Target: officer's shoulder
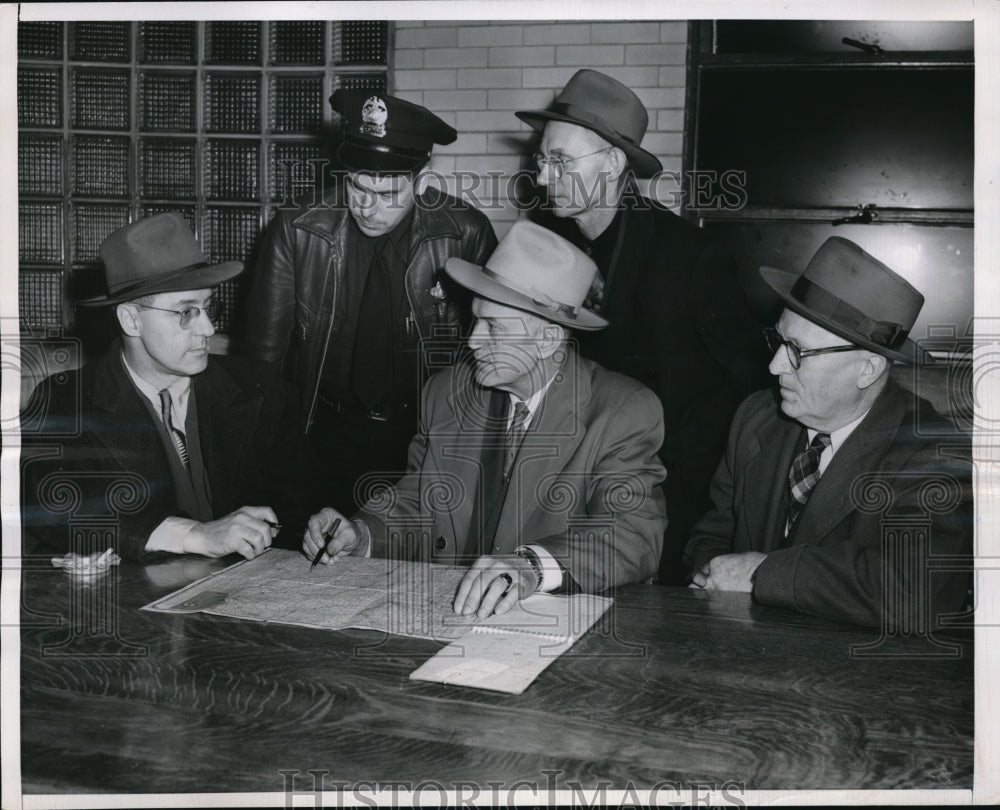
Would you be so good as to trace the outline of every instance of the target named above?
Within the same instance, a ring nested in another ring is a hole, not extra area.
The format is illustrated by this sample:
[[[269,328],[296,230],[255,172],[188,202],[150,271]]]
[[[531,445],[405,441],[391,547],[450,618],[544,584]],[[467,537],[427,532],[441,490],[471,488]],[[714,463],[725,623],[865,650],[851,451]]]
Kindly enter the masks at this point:
[[[457,224],[469,224],[479,226],[490,223],[488,219],[484,213],[465,200],[457,198],[443,190],[434,186],[429,186],[419,197],[417,203],[418,207],[432,216],[436,215],[445,218],[449,218]]]
[[[255,390],[267,393],[279,391],[284,387],[285,383],[277,363],[268,362],[239,353],[211,355],[205,373],[210,384],[234,386],[249,392]]]

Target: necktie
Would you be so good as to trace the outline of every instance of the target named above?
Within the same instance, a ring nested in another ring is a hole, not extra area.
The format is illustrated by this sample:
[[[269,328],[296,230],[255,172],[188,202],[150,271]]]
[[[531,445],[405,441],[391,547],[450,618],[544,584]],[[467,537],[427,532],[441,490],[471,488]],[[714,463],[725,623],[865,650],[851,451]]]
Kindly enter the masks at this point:
[[[388,396],[392,388],[392,330],[394,322],[389,268],[383,252],[391,247],[389,240],[386,236],[375,243],[372,258],[364,285],[358,316],[350,379],[351,387],[360,402],[366,407],[371,407]]]
[[[525,422],[531,412],[523,401],[518,401],[515,405],[514,415],[506,435],[504,466],[504,478],[509,475],[525,432]]]
[[[789,502],[788,527],[790,531],[800,515],[813,489],[820,479],[819,464],[820,457],[825,448],[830,446],[831,439],[829,434],[817,433],[807,448],[794,459],[789,472],[790,498]]]
[[[173,440],[181,460],[185,468],[189,468],[189,458],[184,433],[173,424],[171,413],[171,399],[169,389],[163,389],[159,391],[159,396],[161,404],[161,413],[164,425]]]

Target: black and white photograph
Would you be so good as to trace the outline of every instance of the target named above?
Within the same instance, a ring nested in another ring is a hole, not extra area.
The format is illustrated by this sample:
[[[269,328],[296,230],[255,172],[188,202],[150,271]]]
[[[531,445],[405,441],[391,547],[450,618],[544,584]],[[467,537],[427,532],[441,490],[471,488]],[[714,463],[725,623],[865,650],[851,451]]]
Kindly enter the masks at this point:
[[[15,3],[0,7],[3,149],[2,396],[2,803],[3,810],[132,807],[599,807],[1000,803],[992,730],[998,643],[995,510],[998,405],[996,232],[1000,222],[1000,6],[962,0],[861,5],[716,2]]]

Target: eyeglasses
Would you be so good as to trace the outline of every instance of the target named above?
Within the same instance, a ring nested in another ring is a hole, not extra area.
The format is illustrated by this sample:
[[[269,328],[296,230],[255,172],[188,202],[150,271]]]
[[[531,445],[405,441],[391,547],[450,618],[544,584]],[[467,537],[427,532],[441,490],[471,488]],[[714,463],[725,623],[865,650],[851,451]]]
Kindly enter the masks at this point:
[[[799,370],[803,358],[817,355],[860,350],[859,346],[846,344],[837,346],[812,349],[803,349],[793,342],[787,341],[775,328],[767,328],[762,330],[769,349],[772,353],[777,352],[780,347],[784,347],[790,364],[794,370]]]
[[[203,307],[193,306],[189,306],[179,310],[156,307],[135,302],[135,305],[143,308],[176,314],[180,317],[180,324],[181,328],[190,328],[193,322],[204,312],[209,321],[214,324],[219,313],[219,301],[215,298],[210,298]]]
[[[532,155],[533,160],[538,170],[542,170],[546,168],[550,169],[553,173],[556,179],[560,179],[563,175],[566,169],[569,164],[600,153],[614,147],[609,146],[588,154],[571,158],[561,158],[549,157],[537,152]]]

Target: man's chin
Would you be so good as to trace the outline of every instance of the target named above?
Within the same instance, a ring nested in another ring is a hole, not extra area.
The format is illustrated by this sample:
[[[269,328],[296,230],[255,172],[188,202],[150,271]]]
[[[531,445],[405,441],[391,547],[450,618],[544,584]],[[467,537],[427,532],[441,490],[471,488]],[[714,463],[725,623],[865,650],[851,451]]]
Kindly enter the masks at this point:
[[[474,377],[477,383],[482,386],[488,387],[491,376],[491,370],[477,363],[474,370]]]
[[[381,236],[385,231],[385,229],[379,226],[375,226],[368,224],[364,224],[360,222],[355,217],[355,222],[359,230],[366,236],[373,237]]]
[[[185,364],[184,374],[188,376],[200,373],[207,368],[209,355],[207,349],[203,352],[190,353],[189,361]]]
[[[793,419],[797,419],[796,412],[795,403],[791,401],[783,396],[780,404],[780,408],[783,414]]]
[[[548,203],[548,209],[552,215],[558,218],[568,218],[572,216],[576,213],[575,209],[551,200]]]

